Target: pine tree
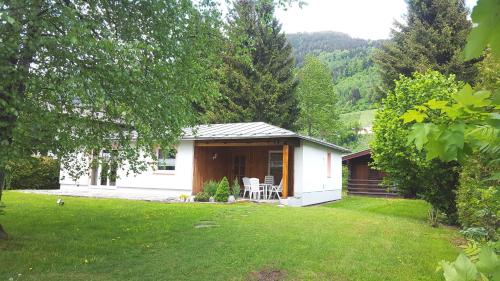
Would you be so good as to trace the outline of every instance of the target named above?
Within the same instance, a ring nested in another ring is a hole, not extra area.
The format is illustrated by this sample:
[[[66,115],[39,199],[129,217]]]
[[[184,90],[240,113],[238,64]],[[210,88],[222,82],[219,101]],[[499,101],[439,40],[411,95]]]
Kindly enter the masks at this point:
[[[272,1],[260,0],[238,0],[233,3],[233,7],[230,12],[226,31],[227,37],[226,50],[223,55],[225,63],[221,72],[221,98],[214,111],[209,112],[209,120],[213,122],[231,122],[262,121],[286,128],[293,128],[298,116],[298,103],[295,93],[297,82],[294,76],[294,61],[291,47],[281,29],[281,25],[274,16],[275,5]]]
[[[408,10],[405,24],[396,22],[392,34],[392,39],[385,44],[374,56],[374,60],[378,64],[382,78],[384,91],[393,89],[395,80],[402,74],[409,77],[414,71],[423,72],[429,69],[436,70],[446,75],[455,74],[458,80],[473,83],[477,74],[477,70],[474,64],[477,61],[470,61],[464,62],[461,56],[462,50],[466,42],[466,37],[471,28],[471,24],[467,17],[468,11],[463,0],[407,0]]]

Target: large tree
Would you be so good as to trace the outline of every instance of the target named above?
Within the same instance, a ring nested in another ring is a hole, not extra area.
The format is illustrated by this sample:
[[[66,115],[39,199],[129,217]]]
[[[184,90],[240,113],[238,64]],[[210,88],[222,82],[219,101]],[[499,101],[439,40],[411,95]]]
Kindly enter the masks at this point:
[[[88,171],[89,164],[68,156],[77,151],[95,151],[116,149],[115,162],[128,161],[134,171],[144,166],[140,152],[151,152],[154,145],[170,146],[176,141],[183,127],[195,123],[198,117],[197,107],[211,99],[217,89],[217,84],[213,82],[213,69],[217,66],[219,50],[219,14],[209,2],[196,6],[189,0],[107,1],[68,1],[18,0],[0,3],[0,134],[0,195],[4,182],[4,165],[9,160],[27,157],[38,152],[50,152],[60,158],[67,158],[66,166],[81,173]]]
[[[468,61],[464,62],[461,53],[466,43],[466,37],[472,26],[471,22],[467,19],[468,11],[463,0],[407,0],[408,9],[405,23],[396,22],[392,33],[392,37],[374,56],[374,60],[378,64],[383,82],[382,92],[393,89],[395,80],[402,74],[408,77],[415,71],[424,72],[430,69],[438,71],[445,75],[455,74],[458,80],[473,83],[475,78],[477,70],[474,64],[477,60]]]
[[[274,14],[277,3],[266,0],[238,0],[233,2],[226,28],[227,40],[227,47],[223,55],[225,64],[222,68],[221,98],[220,103],[215,111],[209,111],[209,118],[214,122],[263,121],[279,126],[292,129],[298,116],[298,104],[295,92],[297,84],[294,73],[294,61],[291,47],[282,31],[281,26]]]
[[[329,69],[317,57],[307,56],[304,61],[303,65],[298,72],[299,85],[297,91],[299,100],[300,114],[298,123],[303,131],[305,131],[309,136],[313,136],[331,140],[336,138],[336,129],[338,129],[339,119],[339,114],[336,106],[337,102],[337,98]]]

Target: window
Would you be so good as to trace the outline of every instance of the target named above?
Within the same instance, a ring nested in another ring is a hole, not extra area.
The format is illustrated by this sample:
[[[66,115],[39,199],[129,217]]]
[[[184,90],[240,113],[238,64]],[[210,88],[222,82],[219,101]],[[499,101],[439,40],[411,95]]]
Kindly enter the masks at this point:
[[[91,161],[90,185],[111,186],[116,186],[117,172],[118,164],[116,160],[117,154],[117,150],[112,150],[110,154],[107,150],[103,150],[100,157],[98,153],[93,153]]]
[[[331,178],[331,154],[329,151],[327,154],[327,177],[330,178]]]
[[[158,170],[174,171],[175,169],[176,161],[176,157],[177,151],[174,149],[162,150],[164,149],[158,149],[158,156],[157,154],[158,160]]]
[[[274,178],[275,184],[279,184],[282,178],[283,166],[283,155],[282,151],[271,151],[269,152],[268,165],[268,175],[272,175]]]

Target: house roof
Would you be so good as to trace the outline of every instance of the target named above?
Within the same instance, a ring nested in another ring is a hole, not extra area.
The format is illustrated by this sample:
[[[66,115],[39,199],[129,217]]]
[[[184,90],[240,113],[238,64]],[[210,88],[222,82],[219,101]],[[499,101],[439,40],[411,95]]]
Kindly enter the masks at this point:
[[[340,146],[315,138],[301,135],[292,131],[262,122],[250,122],[246,123],[234,123],[218,124],[200,125],[193,128],[189,128],[184,130],[183,140],[205,140],[238,139],[248,139],[271,138],[297,138],[308,141],[346,153],[350,152],[349,150]]]
[[[361,151],[347,155],[343,156],[342,159],[343,161],[348,160],[354,159],[360,157],[368,155],[371,155],[371,149],[368,149]]]

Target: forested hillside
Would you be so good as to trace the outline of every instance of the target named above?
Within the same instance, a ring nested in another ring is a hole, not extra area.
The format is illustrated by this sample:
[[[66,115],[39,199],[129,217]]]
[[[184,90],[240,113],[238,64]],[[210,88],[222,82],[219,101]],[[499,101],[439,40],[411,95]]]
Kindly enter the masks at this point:
[[[377,99],[376,90],[380,83],[380,79],[375,66],[371,58],[372,52],[381,45],[382,41],[375,41],[353,38],[346,34],[337,32],[317,32],[313,33],[308,33],[288,34],[287,36],[293,48],[293,52],[298,68],[302,65],[305,56],[310,55],[317,56],[327,65],[331,72],[332,78],[339,97],[339,101],[343,112],[349,112],[371,108]]]

